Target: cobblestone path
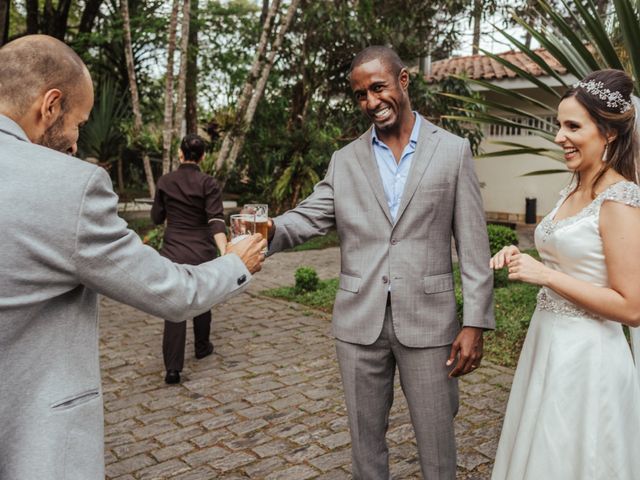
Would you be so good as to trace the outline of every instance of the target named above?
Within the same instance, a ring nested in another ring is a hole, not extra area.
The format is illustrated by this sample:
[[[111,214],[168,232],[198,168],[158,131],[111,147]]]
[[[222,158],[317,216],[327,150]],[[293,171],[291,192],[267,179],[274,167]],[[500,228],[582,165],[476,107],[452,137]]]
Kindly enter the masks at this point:
[[[340,251],[333,248],[320,251],[284,253],[269,259],[246,293],[214,309],[213,341],[216,349],[213,355],[201,360],[194,359],[191,332],[189,328],[183,383],[176,386],[165,386],[161,350],[162,320],[107,299],[102,300],[100,341],[105,408],[106,469],[108,479],[174,479],[178,480],[241,479],[293,480],[350,478],[350,443],[345,409],[328,316],[298,305],[259,296],[262,289],[293,283],[294,268],[303,264],[315,266],[321,278],[337,276]],[[512,377],[511,369],[486,364],[461,381],[460,409],[456,422],[458,450],[458,479],[488,479]],[[413,434],[405,401],[397,382],[388,435],[393,479],[421,479]]]

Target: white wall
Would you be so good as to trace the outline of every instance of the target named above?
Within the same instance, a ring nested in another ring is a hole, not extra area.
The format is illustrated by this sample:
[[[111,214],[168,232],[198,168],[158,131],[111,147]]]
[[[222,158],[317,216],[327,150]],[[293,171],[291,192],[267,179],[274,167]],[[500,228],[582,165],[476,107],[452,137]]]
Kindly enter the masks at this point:
[[[537,201],[537,216],[545,216],[555,205],[558,198],[558,192],[570,182],[572,173],[565,173],[522,177],[522,175],[536,170],[557,169],[565,169],[564,163],[553,160],[543,156],[531,155],[517,155],[508,157],[480,158],[476,160],[476,169],[481,185],[485,211],[525,215],[525,197],[535,197]],[[523,131],[523,135],[490,136],[486,134],[479,151],[486,153],[508,149],[504,146],[492,144],[493,140],[506,141],[536,147],[549,148],[555,146],[543,138],[533,135],[528,135]],[[521,93],[545,102],[554,108],[546,112],[539,109],[536,114],[554,114],[557,101],[547,94],[542,94],[536,89],[518,89]],[[504,101],[504,97],[495,97],[493,93],[485,92],[487,100]],[[513,106],[531,111],[531,107],[520,104]]]

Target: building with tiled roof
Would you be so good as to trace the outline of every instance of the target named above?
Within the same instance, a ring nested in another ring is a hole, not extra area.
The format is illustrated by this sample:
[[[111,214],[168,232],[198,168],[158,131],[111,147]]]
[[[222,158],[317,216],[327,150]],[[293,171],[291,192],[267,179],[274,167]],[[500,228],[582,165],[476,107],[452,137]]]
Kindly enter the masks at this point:
[[[451,75],[465,75],[469,78],[480,80],[498,80],[519,78],[515,72],[507,68],[495,59],[485,55],[473,55],[462,57],[453,57],[448,59],[436,61],[431,64],[431,73],[425,77],[431,83],[435,83]],[[537,77],[548,75],[539,66],[523,53],[518,51],[507,51],[496,56],[505,59],[524,71]],[[542,58],[560,75],[565,75],[568,71],[545,49],[538,49],[533,51]]]
[[[557,174],[541,176],[523,176],[531,171],[563,168],[560,163],[545,157],[527,154],[510,156],[482,157],[476,158],[476,170],[481,183],[484,206],[488,219],[511,222],[524,222],[526,198],[536,198],[538,219],[550,211],[557,200],[558,192],[570,181],[570,174]],[[473,55],[436,61],[427,67],[425,78],[435,86],[446,77],[452,75],[463,75],[471,79],[485,81],[539,100],[549,105],[550,109],[544,110],[527,102],[518,102],[487,89],[482,85],[471,84],[471,89],[483,95],[486,99],[495,103],[525,110],[554,123],[558,99],[487,55]],[[481,153],[497,152],[508,148],[498,142],[506,142],[535,147],[551,147],[549,142],[520,127],[500,125],[483,125],[484,138],[480,146]],[[508,51],[497,55],[560,92],[563,87],[558,80],[549,75],[523,53],[518,51]],[[545,49],[535,50],[569,86],[577,80]],[[521,125],[534,125],[535,120],[522,115],[500,113],[504,118]]]

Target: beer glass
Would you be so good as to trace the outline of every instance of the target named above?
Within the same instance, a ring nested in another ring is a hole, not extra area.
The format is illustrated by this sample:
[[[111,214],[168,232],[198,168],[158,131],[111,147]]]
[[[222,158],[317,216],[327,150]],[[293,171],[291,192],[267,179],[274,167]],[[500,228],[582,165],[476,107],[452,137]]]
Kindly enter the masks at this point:
[[[229,224],[230,240],[231,244],[234,244],[254,233],[255,227],[254,216],[249,214],[232,214],[230,217],[230,226]]]
[[[266,239],[268,238],[268,204],[245,204],[241,212],[242,214],[246,214],[252,216],[254,225],[253,233],[258,233],[262,234],[263,238]]]

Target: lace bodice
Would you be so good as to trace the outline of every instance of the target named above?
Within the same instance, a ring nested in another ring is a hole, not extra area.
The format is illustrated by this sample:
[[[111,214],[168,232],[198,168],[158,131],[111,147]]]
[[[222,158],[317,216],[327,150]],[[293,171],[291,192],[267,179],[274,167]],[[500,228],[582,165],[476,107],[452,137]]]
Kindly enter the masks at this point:
[[[573,188],[572,186],[565,188],[560,194],[560,199],[554,208],[539,224],[535,232],[535,243],[542,260],[547,266],[598,286],[608,286],[608,279],[602,242],[599,230],[599,215],[602,204],[606,201],[613,201],[640,208],[640,186],[628,181],[620,181],[610,186],[598,195],[594,200],[575,215],[554,222],[557,212]],[[538,304],[540,308],[558,313],[586,315],[591,316],[548,289],[543,287],[538,297]]]

